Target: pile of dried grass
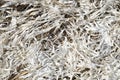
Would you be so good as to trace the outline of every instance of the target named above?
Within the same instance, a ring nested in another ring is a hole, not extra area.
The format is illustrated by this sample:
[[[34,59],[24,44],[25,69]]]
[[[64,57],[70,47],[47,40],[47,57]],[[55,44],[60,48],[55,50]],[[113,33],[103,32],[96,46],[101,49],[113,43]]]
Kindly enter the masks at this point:
[[[1,0],[0,3],[0,80],[120,80],[120,0]]]

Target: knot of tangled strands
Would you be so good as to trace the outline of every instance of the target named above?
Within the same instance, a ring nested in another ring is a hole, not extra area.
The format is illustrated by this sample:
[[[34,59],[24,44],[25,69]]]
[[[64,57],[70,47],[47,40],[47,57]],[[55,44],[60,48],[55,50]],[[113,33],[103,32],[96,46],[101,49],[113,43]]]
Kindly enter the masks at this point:
[[[0,3],[0,80],[119,80],[120,78],[120,0],[33,0],[1,0]]]

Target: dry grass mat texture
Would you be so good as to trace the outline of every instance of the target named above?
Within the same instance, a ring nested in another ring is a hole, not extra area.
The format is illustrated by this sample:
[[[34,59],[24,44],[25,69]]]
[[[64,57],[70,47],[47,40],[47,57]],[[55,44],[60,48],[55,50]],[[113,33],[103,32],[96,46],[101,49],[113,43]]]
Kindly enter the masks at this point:
[[[0,80],[120,80],[120,0],[0,0]]]

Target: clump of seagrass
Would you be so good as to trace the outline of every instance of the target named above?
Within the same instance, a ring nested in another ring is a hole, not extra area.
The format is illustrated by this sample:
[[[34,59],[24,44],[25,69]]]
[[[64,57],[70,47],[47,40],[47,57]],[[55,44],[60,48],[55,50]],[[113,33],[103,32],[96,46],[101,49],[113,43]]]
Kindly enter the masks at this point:
[[[0,80],[119,80],[120,78],[120,0],[33,0],[1,0],[0,3]]]

